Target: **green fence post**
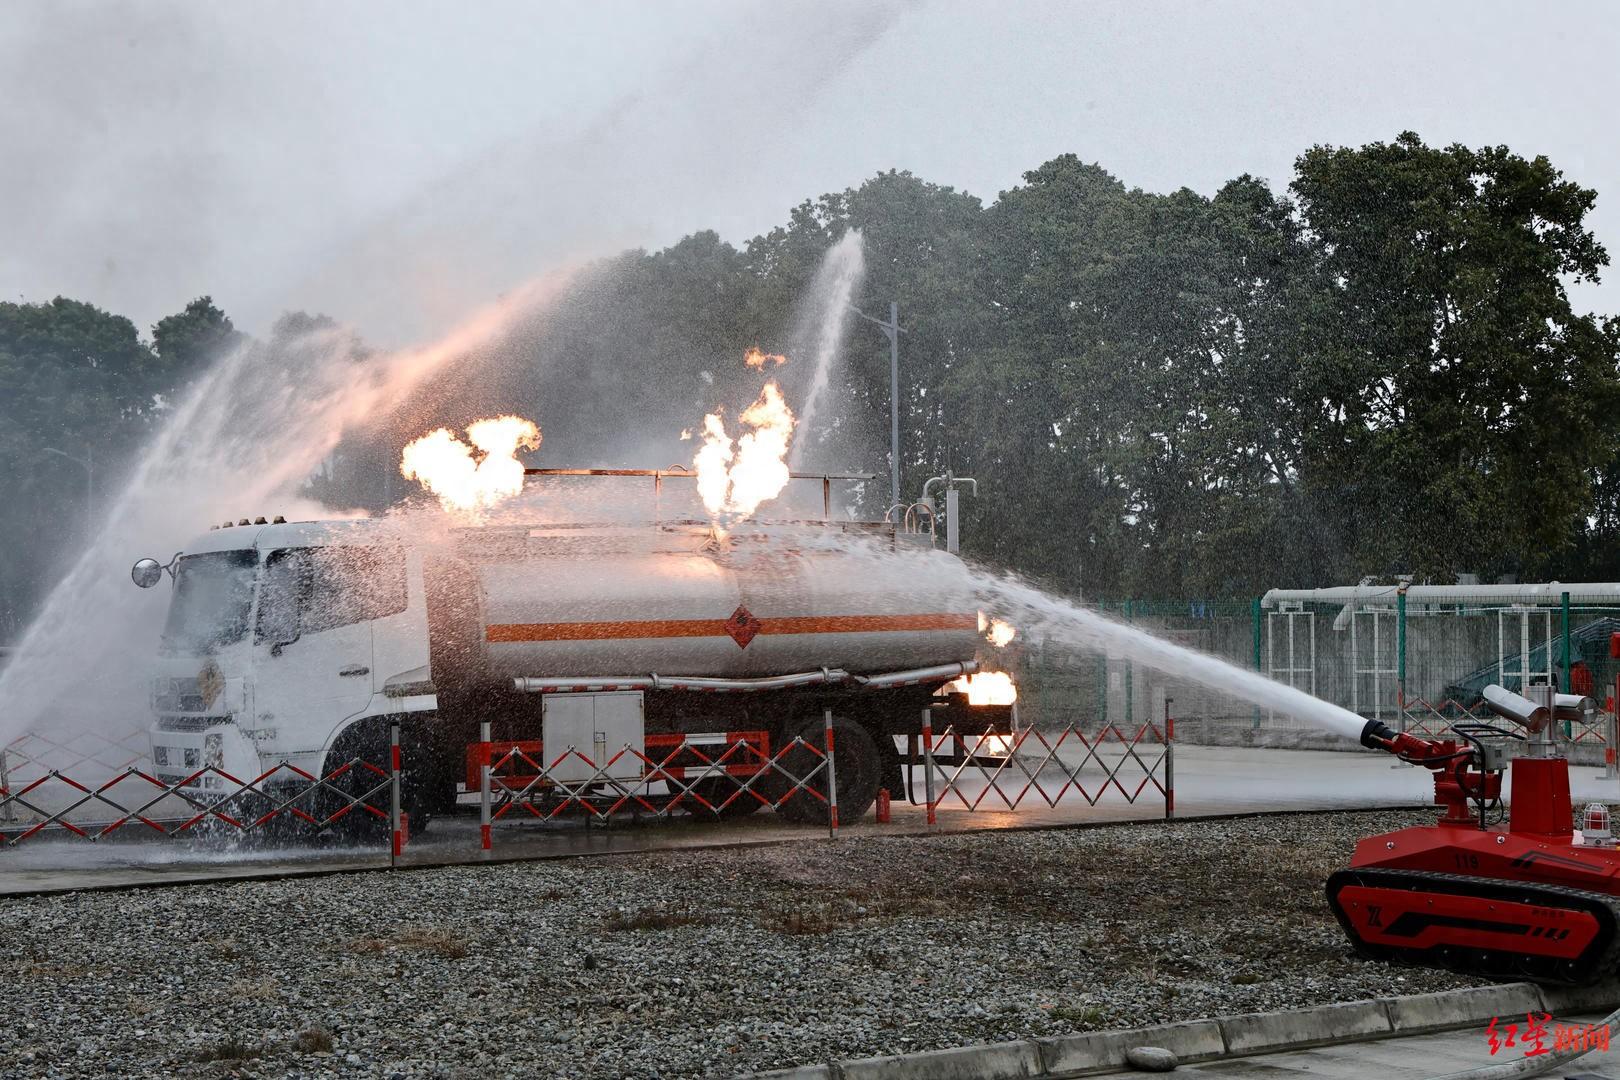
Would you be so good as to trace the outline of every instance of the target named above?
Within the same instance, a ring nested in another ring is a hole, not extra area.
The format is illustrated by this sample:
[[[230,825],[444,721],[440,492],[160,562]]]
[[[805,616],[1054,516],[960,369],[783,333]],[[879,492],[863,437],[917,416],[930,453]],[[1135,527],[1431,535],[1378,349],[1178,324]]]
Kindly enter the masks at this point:
[[[1262,671],[1262,598],[1257,597],[1252,600],[1251,609],[1253,666],[1256,671]],[[1252,712],[1252,725],[1255,730],[1259,729],[1261,722],[1260,710],[1257,705]]]
[[[1566,693],[1571,693],[1571,642],[1570,619],[1570,595],[1567,590],[1561,593],[1561,630],[1562,644],[1561,667],[1562,671],[1561,690]],[[1572,734],[1572,721],[1565,720],[1565,736],[1568,740]]]
[[[1097,659],[1097,675],[1098,701],[1101,724],[1106,727],[1108,721],[1109,703],[1108,704],[1109,690],[1108,686],[1109,666],[1107,652],[1099,652]]]
[[[1397,592],[1397,707],[1402,716],[1401,730],[1405,730],[1404,718],[1405,712],[1405,694],[1407,674],[1407,596],[1404,584]]]
[[[1124,691],[1125,695],[1124,712],[1127,729],[1132,725],[1134,712],[1133,663],[1127,656],[1124,679]],[[1133,601],[1125,600],[1123,606],[1124,621],[1128,624],[1132,621],[1133,613]]]
[[[1097,655],[1097,677],[1098,701],[1101,724],[1105,728],[1109,722],[1110,702],[1110,660],[1106,650],[1100,650]],[[1106,617],[1108,613],[1108,605],[1105,600],[1098,603],[1099,610]]]

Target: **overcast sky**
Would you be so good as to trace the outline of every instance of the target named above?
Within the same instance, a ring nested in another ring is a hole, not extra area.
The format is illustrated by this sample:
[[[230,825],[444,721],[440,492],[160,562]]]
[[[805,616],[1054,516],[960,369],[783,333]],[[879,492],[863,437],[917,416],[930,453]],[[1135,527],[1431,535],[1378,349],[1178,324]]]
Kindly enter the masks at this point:
[[[1286,185],[1294,156],[1313,143],[1358,144],[1413,129],[1431,143],[1505,144],[1525,155],[1544,153],[1571,178],[1600,191],[1591,227],[1620,260],[1620,4],[1396,3],[739,3],[735,1],[449,4],[400,0],[342,3],[8,3],[0,30],[0,298],[37,300],[68,294],[131,316],[142,328],[205,292],[254,333],[289,306],[329,312],[380,342],[399,342],[440,328],[466,308],[558,264],[634,244],[659,246],[706,227],[737,243],[784,220],[791,204],[895,166],[991,200],[1025,171],[1064,151],[1098,162],[1129,184],[1160,192],[1186,185],[1206,194],[1243,171]],[[1574,295],[1580,308],[1620,313],[1620,269]]]

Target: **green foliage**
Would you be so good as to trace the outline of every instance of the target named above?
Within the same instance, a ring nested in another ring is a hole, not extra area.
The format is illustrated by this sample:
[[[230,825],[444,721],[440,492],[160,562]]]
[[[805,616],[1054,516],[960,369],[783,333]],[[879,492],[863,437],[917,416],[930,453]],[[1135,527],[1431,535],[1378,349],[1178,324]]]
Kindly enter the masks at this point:
[[[165,365],[179,372],[194,371],[242,344],[244,336],[236,332],[230,319],[214,305],[210,297],[204,296],[192,301],[182,312],[164,318],[152,327],[152,353]]]
[[[1293,187],[1323,264],[1331,331],[1319,344],[1311,396],[1300,401],[1310,439],[1303,448],[1318,485],[1345,512],[1349,569],[1378,574],[1400,569],[1441,577],[1461,568],[1534,574],[1553,572],[1594,503],[1593,466],[1613,452],[1616,348],[1615,330],[1570,310],[1563,280],[1595,278],[1608,256],[1583,225],[1596,194],[1564,180],[1545,158],[1526,160],[1501,147],[1433,149],[1408,132],[1394,142],[1353,150],[1316,147],[1301,157]]]

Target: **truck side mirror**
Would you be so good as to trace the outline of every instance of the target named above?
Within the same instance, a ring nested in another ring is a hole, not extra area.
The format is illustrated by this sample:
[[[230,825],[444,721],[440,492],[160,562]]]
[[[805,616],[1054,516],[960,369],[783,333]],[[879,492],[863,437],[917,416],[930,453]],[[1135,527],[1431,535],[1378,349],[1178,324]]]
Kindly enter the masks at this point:
[[[139,587],[144,589],[156,586],[162,580],[163,568],[154,558],[143,558],[134,563],[131,572],[132,581]]]

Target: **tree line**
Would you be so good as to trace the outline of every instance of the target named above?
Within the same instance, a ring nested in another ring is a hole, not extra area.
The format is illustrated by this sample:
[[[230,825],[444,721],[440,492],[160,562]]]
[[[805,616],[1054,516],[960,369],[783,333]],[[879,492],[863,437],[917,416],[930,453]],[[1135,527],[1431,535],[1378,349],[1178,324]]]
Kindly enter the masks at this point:
[[[803,351],[795,313],[827,250],[852,227],[864,235],[867,276],[856,302],[869,311],[900,306],[902,471],[906,493],[941,471],[977,477],[981,494],[964,503],[967,552],[1092,598],[1244,596],[1275,586],[1332,585],[1411,574],[1418,580],[1620,578],[1620,321],[1573,311],[1568,284],[1597,278],[1609,259],[1585,223],[1597,193],[1568,180],[1549,161],[1497,147],[1431,147],[1409,133],[1357,148],[1315,146],[1299,156],[1285,190],[1243,175],[1214,192],[1145,193],[1071,154],[1045,162],[992,202],[897,171],[797,205],[783,224],[738,246],[701,230],[661,251],[626,251],[574,279],[542,323],[502,344],[500,364],[445,387],[412,415],[450,423],[505,409],[539,419],[551,462],[588,463],[636,441],[637,419],[712,405],[714,374],[749,345]],[[0,638],[14,632],[60,567],[60,544],[39,544],[41,522],[63,520],[81,477],[67,461],[40,461],[40,446],[91,447],[100,461],[126,456],[209,359],[239,339],[228,318],[204,297],[140,336],[128,320],[71,300],[0,306]],[[402,493],[393,473],[406,432],[347,441],[311,488],[334,504],[380,506]],[[839,367],[845,424],[867,417],[868,453],[887,452],[888,342],[857,325]],[[884,457],[823,464],[887,471]]]

